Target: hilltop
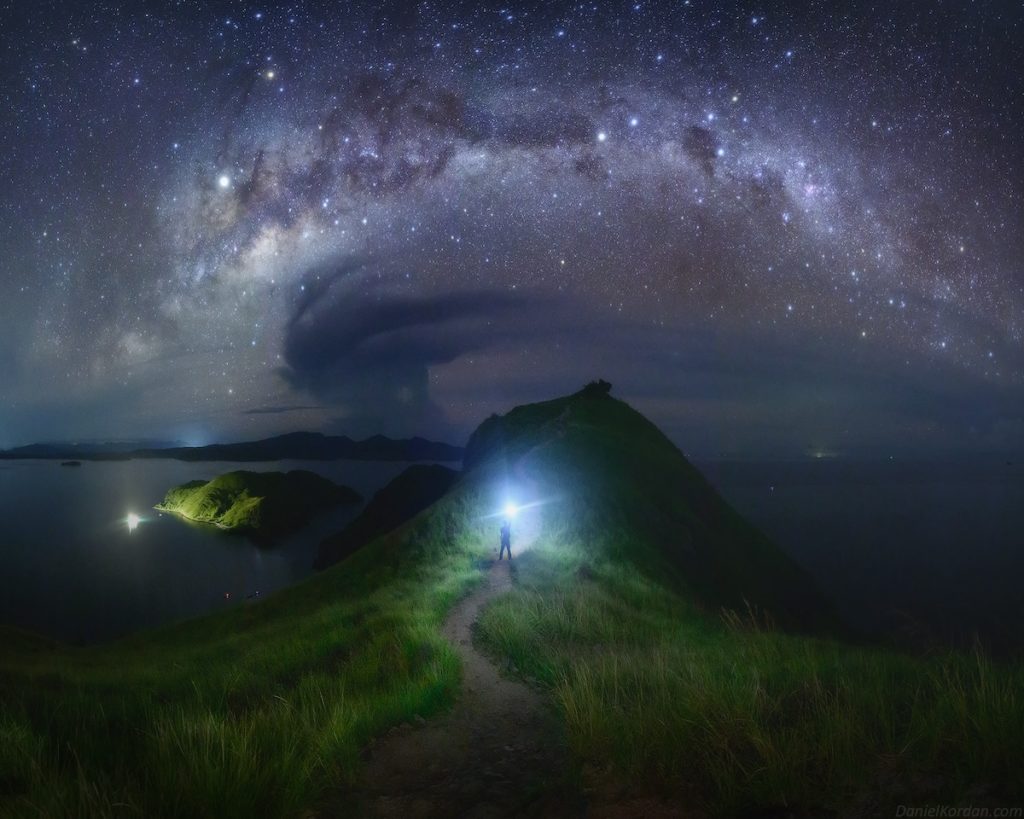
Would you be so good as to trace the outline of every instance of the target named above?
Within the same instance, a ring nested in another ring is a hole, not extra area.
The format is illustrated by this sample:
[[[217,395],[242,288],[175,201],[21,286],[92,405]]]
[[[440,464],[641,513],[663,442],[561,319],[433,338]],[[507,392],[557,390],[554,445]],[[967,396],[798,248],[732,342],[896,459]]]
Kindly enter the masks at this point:
[[[314,566],[320,570],[337,563],[374,539],[394,529],[437,501],[452,487],[459,476],[458,472],[438,464],[417,464],[409,467],[375,494],[367,505],[354,520],[341,531],[326,539],[320,544]]]
[[[317,574],[266,599],[101,646],[71,648],[0,628],[0,814],[46,816],[361,816],[414,804],[420,816],[447,815],[421,791],[380,794],[407,749],[426,742],[411,769],[430,779],[453,777],[431,767],[440,757],[460,762],[455,783],[561,808],[554,815],[754,816],[893,815],[897,805],[930,804],[1003,806],[1020,804],[1019,755],[1024,743],[1024,665],[994,662],[980,652],[914,656],[845,641],[830,608],[803,571],[729,507],[655,426],[599,383],[567,397],[523,406],[486,420],[469,439],[463,474],[437,490],[438,499]],[[504,741],[491,710],[537,698],[532,715],[557,721],[558,753],[536,757],[528,743]],[[498,522],[507,501],[517,503],[512,563],[496,564]],[[477,689],[486,677],[516,682],[491,699]],[[484,653],[497,671],[482,675],[478,660]],[[475,717],[488,742],[474,743]],[[499,763],[523,759],[510,773]],[[445,752],[430,756],[430,740]]]
[[[156,509],[176,514],[193,521],[213,524],[223,529],[262,534],[280,533],[300,526],[316,513],[332,506],[347,503],[358,503],[361,499],[358,493],[348,487],[340,486],[312,472],[301,470],[261,473],[246,471],[232,471],[208,481],[195,480],[171,489]]]
[[[639,412],[608,394],[611,386],[599,381],[568,397],[515,408],[505,415],[488,418],[470,437],[465,453],[465,471],[498,467],[515,492],[516,474],[529,476],[531,498],[558,500],[549,507],[563,525],[579,533],[580,541],[596,544],[589,560],[607,559],[630,562],[652,577],[661,579],[709,608],[755,609],[784,624],[806,630],[834,631],[840,628],[834,612],[806,572],[732,508],[668,438]]]

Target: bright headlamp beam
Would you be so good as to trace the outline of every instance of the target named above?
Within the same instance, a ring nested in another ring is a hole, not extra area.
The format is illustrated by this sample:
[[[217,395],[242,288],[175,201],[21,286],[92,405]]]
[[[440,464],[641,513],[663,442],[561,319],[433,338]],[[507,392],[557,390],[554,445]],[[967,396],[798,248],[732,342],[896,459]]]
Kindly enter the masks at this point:
[[[480,516],[480,519],[511,518],[517,517],[526,511],[552,502],[551,498],[531,501],[526,503],[515,503],[509,502],[497,508],[492,512]]]

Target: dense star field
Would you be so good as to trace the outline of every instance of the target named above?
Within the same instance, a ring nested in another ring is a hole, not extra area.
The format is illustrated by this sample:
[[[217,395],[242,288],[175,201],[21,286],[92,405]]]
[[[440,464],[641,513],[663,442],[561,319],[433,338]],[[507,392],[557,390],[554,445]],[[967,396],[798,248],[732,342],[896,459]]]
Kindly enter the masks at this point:
[[[47,437],[153,435],[199,443],[303,428],[460,436],[493,410],[564,390],[600,374],[693,452],[921,454],[938,450],[1002,451],[1024,448],[1024,148],[1021,79],[1023,19],[1020,3],[734,3],[681,0],[661,3],[414,4],[8,3],[2,9],[4,79],[0,128],[0,447]]]

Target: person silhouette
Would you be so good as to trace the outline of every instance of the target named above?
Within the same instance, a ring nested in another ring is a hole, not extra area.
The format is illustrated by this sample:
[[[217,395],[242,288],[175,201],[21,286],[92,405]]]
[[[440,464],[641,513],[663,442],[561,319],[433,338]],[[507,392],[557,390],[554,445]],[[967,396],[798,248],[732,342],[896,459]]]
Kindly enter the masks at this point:
[[[511,560],[511,522],[506,519],[502,524],[500,531],[500,541],[499,562],[507,549],[508,554],[508,559]]]

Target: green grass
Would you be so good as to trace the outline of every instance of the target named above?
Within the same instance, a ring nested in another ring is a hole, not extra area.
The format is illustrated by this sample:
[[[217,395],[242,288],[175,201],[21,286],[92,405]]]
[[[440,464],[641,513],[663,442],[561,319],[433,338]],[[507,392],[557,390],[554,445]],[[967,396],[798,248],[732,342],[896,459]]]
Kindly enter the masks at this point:
[[[627,783],[639,795],[658,793],[721,816],[784,805],[890,813],[893,805],[978,801],[979,786],[1004,805],[1024,801],[1019,762],[1024,742],[1024,670],[1020,663],[993,662],[981,654],[955,653],[918,657],[839,641],[835,617],[799,568],[727,506],[655,427],[621,402],[577,396],[522,408],[482,424],[467,450],[468,473],[441,502],[328,571],[259,603],[92,648],[68,649],[14,630],[0,631],[0,816],[295,817],[326,800],[344,800],[359,772],[360,748],[389,726],[446,708],[458,692],[459,658],[438,632],[446,611],[480,578],[478,559],[496,549],[497,521],[484,518],[510,490],[526,507],[515,527],[515,589],[483,610],[480,635],[487,648],[545,686],[558,710],[583,784]]]
[[[591,399],[582,394],[518,408],[504,416],[489,419],[471,436],[465,455],[470,469],[477,463],[504,466],[511,482],[529,484],[534,495],[551,501],[552,526],[571,524],[571,538],[585,548],[600,549],[608,559],[635,568],[713,611],[721,607],[770,609],[778,622],[800,629],[834,633],[841,627],[833,611],[804,571],[728,505],[655,425],[624,403],[610,398]],[[611,529],[628,533],[626,540],[606,537]]]
[[[581,776],[589,787],[623,782],[639,794],[661,793],[721,816],[780,806],[838,809],[870,804],[891,816],[897,803],[973,801],[981,790],[1010,805],[1024,799],[1019,767],[1024,740],[1024,664],[992,661],[981,653],[951,652],[921,657],[835,639],[845,634],[806,577],[731,511],[721,509],[675,449],[629,408],[616,402],[584,401],[568,406],[565,400],[518,410],[494,422],[505,430],[481,430],[491,451],[505,452],[520,478],[556,501],[539,508],[543,519],[535,545],[515,562],[516,589],[484,610],[479,634],[490,650],[547,687],[561,715]]]
[[[518,558],[518,589],[487,607],[481,621],[481,637],[494,653],[509,658],[521,674],[538,679],[548,688],[563,719],[577,764],[594,779],[615,779],[640,793],[660,792],[725,816],[746,809],[785,805],[841,808],[867,796],[894,805],[912,796],[929,801],[962,800],[978,786],[993,786],[999,799],[1019,801],[1024,795],[1019,775],[1020,749],[1024,747],[1024,667],[996,664],[981,654],[952,653],[922,658],[773,631],[744,614],[713,618],[634,570],[581,553],[574,542],[554,541]]]
[[[447,611],[480,577],[476,562],[483,534],[469,513],[480,505],[471,491],[456,490],[443,504],[335,568],[261,602],[101,646],[85,648],[60,647],[11,631],[0,638],[0,815],[62,817],[146,816],[291,817],[351,783],[358,769],[360,748],[374,735],[417,714],[426,716],[451,703],[459,685],[460,662],[437,628]]]
[[[311,471],[295,470],[287,473],[276,472],[262,473],[247,471],[235,471],[223,474],[209,481],[195,480],[170,489],[156,509],[180,515],[189,520],[216,525],[224,529],[257,532],[279,532],[303,524],[316,512],[338,504],[359,502],[360,496],[349,488],[339,486]]]

